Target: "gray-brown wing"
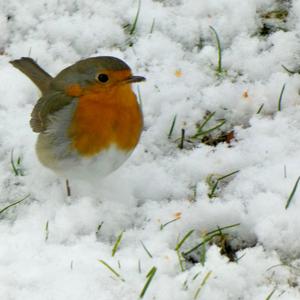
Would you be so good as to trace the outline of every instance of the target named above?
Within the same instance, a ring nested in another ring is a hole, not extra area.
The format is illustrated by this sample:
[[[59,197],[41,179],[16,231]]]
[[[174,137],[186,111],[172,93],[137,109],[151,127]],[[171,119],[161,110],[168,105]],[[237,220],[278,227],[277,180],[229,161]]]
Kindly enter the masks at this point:
[[[38,133],[43,132],[47,129],[49,118],[52,114],[58,111],[67,105],[71,103],[74,98],[66,96],[66,95],[60,92],[54,92],[56,93],[47,94],[39,99],[33,109],[31,116],[30,125],[33,131]]]

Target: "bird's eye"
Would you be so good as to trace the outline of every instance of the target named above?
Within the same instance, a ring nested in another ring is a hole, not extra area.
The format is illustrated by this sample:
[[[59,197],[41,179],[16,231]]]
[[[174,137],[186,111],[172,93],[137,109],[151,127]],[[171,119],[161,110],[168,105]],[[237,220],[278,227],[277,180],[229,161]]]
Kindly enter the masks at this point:
[[[97,79],[101,82],[104,83],[108,81],[109,79],[108,75],[102,73],[102,74],[97,75]]]

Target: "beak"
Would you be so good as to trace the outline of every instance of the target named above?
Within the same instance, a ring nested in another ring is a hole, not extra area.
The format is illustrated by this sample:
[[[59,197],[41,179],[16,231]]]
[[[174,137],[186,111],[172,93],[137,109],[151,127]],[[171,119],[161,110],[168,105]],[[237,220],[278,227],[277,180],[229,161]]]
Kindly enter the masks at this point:
[[[125,82],[123,83],[129,84],[139,82],[145,81],[146,79],[145,77],[139,76],[131,76],[123,81]]]

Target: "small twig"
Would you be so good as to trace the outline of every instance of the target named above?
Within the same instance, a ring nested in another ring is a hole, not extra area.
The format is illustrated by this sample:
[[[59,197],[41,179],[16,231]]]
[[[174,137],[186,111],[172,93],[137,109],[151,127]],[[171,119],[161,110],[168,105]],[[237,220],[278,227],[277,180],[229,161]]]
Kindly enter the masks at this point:
[[[183,127],[181,130],[181,138],[179,146],[180,149],[183,149],[184,145],[185,135],[185,130]]]
[[[69,180],[67,178],[66,180],[66,184],[67,196],[70,197],[71,197],[71,189],[69,184]]]

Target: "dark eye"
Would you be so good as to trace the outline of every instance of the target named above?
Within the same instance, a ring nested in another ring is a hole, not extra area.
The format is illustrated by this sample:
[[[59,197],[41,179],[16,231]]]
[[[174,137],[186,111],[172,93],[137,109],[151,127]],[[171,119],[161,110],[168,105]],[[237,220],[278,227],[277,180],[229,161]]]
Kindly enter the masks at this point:
[[[107,75],[105,74],[99,74],[97,77],[98,80],[103,83],[107,82],[109,79]]]

